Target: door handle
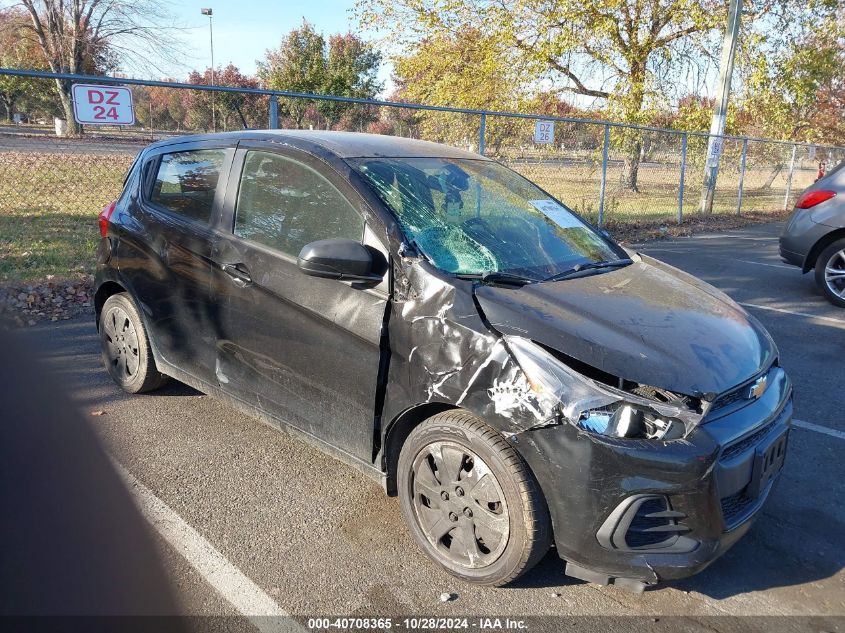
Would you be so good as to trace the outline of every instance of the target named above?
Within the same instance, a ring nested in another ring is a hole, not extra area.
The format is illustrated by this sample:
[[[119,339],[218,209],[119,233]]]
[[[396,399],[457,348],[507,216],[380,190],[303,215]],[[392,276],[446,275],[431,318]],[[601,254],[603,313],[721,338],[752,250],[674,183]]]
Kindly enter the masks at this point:
[[[237,286],[242,288],[250,284],[252,280],[247,267],[242,263],[237,263],[235,264],[221,264],[221,270],[232,278],[233,283]]]

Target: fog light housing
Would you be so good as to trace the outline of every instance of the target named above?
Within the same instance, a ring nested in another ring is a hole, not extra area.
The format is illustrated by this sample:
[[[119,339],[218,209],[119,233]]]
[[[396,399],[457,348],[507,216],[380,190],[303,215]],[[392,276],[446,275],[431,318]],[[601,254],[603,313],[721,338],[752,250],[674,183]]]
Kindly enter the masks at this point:
[[[692,530],[682,522],[686,517],[685,513],[673,509],[665,495],[640,494],[626,498],[608,517],[596,534],[597,539],[604,548],[628,551],[656,551],[678,553],[693,551],[699,542],[685,535]]]

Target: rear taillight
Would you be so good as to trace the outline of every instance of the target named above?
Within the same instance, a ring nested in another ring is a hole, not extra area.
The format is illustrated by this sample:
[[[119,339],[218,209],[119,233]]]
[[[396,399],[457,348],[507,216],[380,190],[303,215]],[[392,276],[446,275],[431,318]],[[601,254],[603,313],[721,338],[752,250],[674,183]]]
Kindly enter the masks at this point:
[[[800,196],[796,203],[796,208],[805,209],[813,207],[836,196],[836,192],[828,190],[815,190],[806,192]]]
[[[99,230],[102,238],[108,237],[108,227],[110,218],[116,207],[116,201],[112,201],[102,210],[98,217]]]

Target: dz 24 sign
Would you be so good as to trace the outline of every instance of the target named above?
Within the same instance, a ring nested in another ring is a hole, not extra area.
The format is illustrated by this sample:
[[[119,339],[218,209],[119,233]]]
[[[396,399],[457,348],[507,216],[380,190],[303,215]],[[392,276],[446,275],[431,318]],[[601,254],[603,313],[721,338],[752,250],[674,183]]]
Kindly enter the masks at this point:
[[[75,118],[78,123],[90,125],[134,125],[135,119],[131,89],[123,87],[116,87],[97,85],[73,84],[72,91]]]

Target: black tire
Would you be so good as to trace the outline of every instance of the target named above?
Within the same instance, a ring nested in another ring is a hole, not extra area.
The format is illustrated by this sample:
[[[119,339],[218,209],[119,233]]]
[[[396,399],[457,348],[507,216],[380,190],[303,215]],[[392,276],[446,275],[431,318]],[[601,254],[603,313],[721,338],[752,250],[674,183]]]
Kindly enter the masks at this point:
[[[99,327],[103,363],[113,380],[125,391],[133,394],[151,391],[160,388],[168,379],[157,370],[143,322],[130,296],[126,293],[119,293],[109,297],[105,302],[101,311]]]
[[[840,307],[845,307],[845,239],[841,239],[832,243],[819,254],[815,267],[815,278],[818,286],[826,298],[832,303]],[[836,272],[842,270],[841,276]]]
[[[399,457],[397,477],[401,507],[415,540],[428,555],[453,575],[473,584],[501,586],[512,582],[536,564],[549,550],[551,539],[551,526],[546,502],[533,475],[521,457],[498,432],[474,416],[463,411],[449,411],[434,416],[413,429],[404,444]],[[436,467],[439,457],[442,467]]]

